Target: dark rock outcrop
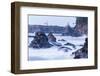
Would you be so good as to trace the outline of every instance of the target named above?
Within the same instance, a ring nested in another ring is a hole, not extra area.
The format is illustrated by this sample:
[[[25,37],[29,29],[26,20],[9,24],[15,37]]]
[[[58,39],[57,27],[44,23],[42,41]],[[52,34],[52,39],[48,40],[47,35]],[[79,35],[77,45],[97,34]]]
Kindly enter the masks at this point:
[[[48,40],[51,42],[56,42],[56,37],[50,32],[48,35]]]
[[[62,44],[58,42],[56,42],[56,38],[53,34],[53,33],[50,32],[48,35],[48,39],[49,43],[55,46],[62,46]]]
[[[72,36],[76,37],[81,36],[84,34],[88,35],[87,34],[88,28],[88,18],[86,17],[76,17],[76,26],[74,27],[72,27],[68,24],[65,28],[63,33],[61,34],[64,36],[68,35],[66,36]]]
[[[64,36],[73,36],[77,37],[78,36],[82,36],[78,33],[80,32],[75,31],[74,28],[70,27],[70,25],[67,25],[65,28],[63,33],[61,34]]]
[[[48,41],[48,37],[44,34],[46,33],[40,32],[36,32],[36,33],[33,40],[32,41],[30,45],[30,47],[37,48],[50,48],[52,46]]]
[[[71,53],[74,54],[75,54],[74,60],[75,59],[84,58],[88,58],[88,38],[86,38],[85,41],[84,46],[80,49],[75,52]]]
[[[85,34],[87,35],[88,31],[88,17],[77,17],[76,20],[76,27],[75,25],[74,30],[78,32],[80,35]]]

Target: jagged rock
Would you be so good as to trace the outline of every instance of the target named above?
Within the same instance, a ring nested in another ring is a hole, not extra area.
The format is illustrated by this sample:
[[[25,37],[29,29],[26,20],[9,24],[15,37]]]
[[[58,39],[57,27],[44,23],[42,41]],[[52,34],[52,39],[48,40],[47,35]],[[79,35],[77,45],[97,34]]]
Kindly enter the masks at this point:
[[[48,40],[51,42],[56,42],[56,37],[50,32],[48,35]]]
[[[68,25],[65,27],[65,31],[61,34],[64,36],[70,36],[77,37],[83,35],[79,33],[81,32],[79,32],[73,28],[69,25]]]
[[[80,49],[75,52],[71,53],[74,54],[75,54],[74,60],[75,59],[84,58],[88,58],[88,39],[86,37],[85,41],[84,46]]]
[[[37,48],[48,48],[52,46],[48,41],[48,37],[44,34],[46,33],[40,32],[36,32],[36,33],[33,40],[32,41],[30,45],[30,47]]]
[[[56,41],[56,37],[50,32],[48,35],[48,39],[49,43],[55,46],[62,46],[62,44],[57,42]]]
[[[56,37],[50,32],[48,35],[48,40],[51,42],[56,42]]]

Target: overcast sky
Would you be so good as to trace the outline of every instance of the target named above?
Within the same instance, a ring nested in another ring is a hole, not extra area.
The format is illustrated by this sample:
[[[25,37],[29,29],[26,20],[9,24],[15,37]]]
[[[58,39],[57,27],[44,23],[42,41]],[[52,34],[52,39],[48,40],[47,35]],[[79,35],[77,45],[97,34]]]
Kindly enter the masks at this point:
[[[76,23],[76,17],[62,16],[45,16],[33,15],[29,15],[29,25],[35,25],[33,24],[42,25],[48,25],[49,26],[50,25],[55,26],[53,25],[61,26],[65,26],[69,24],[71,27],[74,27]]]

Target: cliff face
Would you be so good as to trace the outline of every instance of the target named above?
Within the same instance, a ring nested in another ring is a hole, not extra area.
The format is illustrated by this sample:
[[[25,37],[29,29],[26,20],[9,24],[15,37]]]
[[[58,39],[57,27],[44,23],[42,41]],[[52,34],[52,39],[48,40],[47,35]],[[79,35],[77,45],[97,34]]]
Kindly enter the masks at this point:
[[[65,28],[65,30],[62,35],[64,35],[67,36],[65,35],[70,36],[77,36],[75,37],[82,36],[84,34],[86,34],[87,36],[88,32],[88,18],[86,17],[77,17],[76,20],[76,26],[73,28],[69,26],[71,25],[67,25]]]
[[[80,33],[81,34],[86,34],[87,36],[88,32],[88,18],[86,17],[77,17],[76,22],[76,27],[75,25],[74,30]]]

